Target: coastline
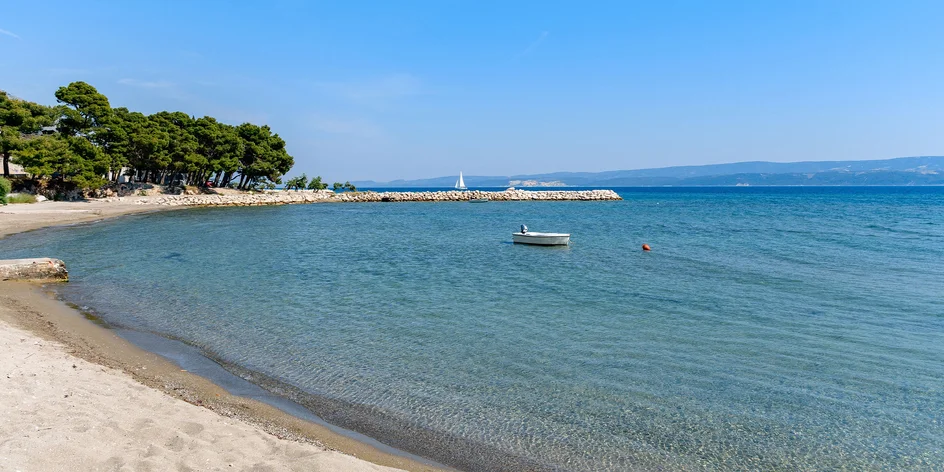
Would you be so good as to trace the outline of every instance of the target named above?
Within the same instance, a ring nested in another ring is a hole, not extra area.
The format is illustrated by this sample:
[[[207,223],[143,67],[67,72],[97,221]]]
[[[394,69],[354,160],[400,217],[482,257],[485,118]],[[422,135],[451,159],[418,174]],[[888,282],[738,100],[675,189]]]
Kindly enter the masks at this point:
[[[472,199],[487,199],[491,201],[614,201],[623,199],[613,190],[549,191],[512,190],[498,191],[430,191],[408,192],[375,192],[335,193],[331,191],[278,191],[258,193],[238,193],[226,190],[222,193],[191,195],[160,195],[114,197],[72,202],[47,202],[28,204],[13,204],[0,207],[0,238],[14,234],[47,227],[93,222],[126,215],[198,207],[233,206],[260,206],[294,204],[329,203],[429,202],[467,202]]]
[[[12,204],[0,207],[0,238],[14,234],[52,226],[56,226],[94,222],[126,215],[171,210],[167,207],[155,207],[138,203],[153,197],[139,197],[118,201],[112,201],[105,199],[74,202],[47,202],[28,204]]]
[[[6,345],[14,338],[32,350],[24,358],[53,357],[75,365],[86,361],[100,370],[92,382],[118,383],[117,389],[125,391],[129,400],[122,398],[98,402],[103,410],[89,416],[109,418],[118,410],[137,415],[136,421],[156,421],[136,400],[136,388],[128,389],[127,383],[160,395],[160,407],[172,410],[210,410],[211,417],[201,416],[212,425],[199,424],[202,435],[231,434],[226,425],[235,424],[256,441],[274,442],[274,449],[294,452],[275,459],[254,457],[252,451],[214,450],[223,443],[205,438],[187,437],[194,444],[204,442],[201,455],[217,454],[214,459],[228,461],[237,456],[247,460],[276,460],[275,466],[281,468],[296,467],[301,456],[312,460],[301,464],[328,470],[386,470],[435,471],[444,469],[378,447],[339,432],[335,428],[302,419],[267,403],[230,393],[209,379],[183,370],[171,360],[137,346],[108,328],[95,324],[93,318],[57,300],[41,286],[19,282],[0,282],[0,332],[13,334],[2,339]],[[130,214],[165,210],[133,201],[55,202],[27,205],[12,205],[0,208],[0,237],[45,227],[94,222]],[[0,455],[27,461],[56,459],[36,456],[36,450],[45,450],[50,439],[41,434],[29,434],[7,446],[0,444]],[[42,370],[47,384],[65,388],[77,388],[71,378]],[[131,454],[156,447],[144,436],[135,444],[124,444],[130,451],[106,451],[101,453]],[[46,408],[66,427],[72,412],[65,405],[47,404]],[[155,455],[154,459],[169,461],[189,457],[184,450]],[[107,393],[85,391],[91,404],[115,394],[111,390]],[[15,372],[44,366],[31,362],[11,365]],[[101,448],[98,436],[85,438],[89,447]],[[67,440],[82,444],[81,434],[69,434]],[[14,400],[3,404],[13,407],[19,394],[8,388]],[[171,432],[176,431],[172,425],[162,425]],[[201,415],[192,411],[180,416]],[[25,462],[36,468],[38,462]],[[5,415],[13,418],[14,410]],[[22,421],[33,421],[28,416]]]
[[[239,193],[183,195],[167,195],[134,202],[140,204],[166,206],[250,206],[317,203],[442,202],[467,202],[471,200],[504,201],[617,201],[622,199],[615,191],[602,189],[584,190],[545,190],[537,191],[508,189],[503,191],[465,190],[407,191],[375,192],[376,191],[350,192],[281,190],[258,193]],[[110,197],[107,201],[125,202],[127,197]]]

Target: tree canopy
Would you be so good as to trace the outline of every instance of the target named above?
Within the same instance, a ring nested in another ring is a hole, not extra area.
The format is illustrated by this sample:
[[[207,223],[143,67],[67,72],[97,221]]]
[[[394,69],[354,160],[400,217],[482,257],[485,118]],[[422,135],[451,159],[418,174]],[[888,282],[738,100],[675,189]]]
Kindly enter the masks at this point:
[[[22,148],[25,143],[24,135],[32,135],[38,133],[43,126],[51,125],[57,112],[54,108],[44,106],[10,97],[6,92],[0,91],[0,154],[2,154],[3,176],[10,177],[9,164],[12,154]]]
[[[62,110],[62,114],[59,118],[58,128],[61,133],[72,136],[82,133],[88,133],[97,130],[105,124],[111,114],[111,108],[107,97],[100,93],[92,86],[84,82],[74,82],[55,91],[57,102],[67,105]]]
[[[344,183],[337,182],[333,183],[332,187],[335,192],[343,190],[355,192],[357,191],[356,187],[348,181]],[[325,188],[327,187],[325,184]]]
[[[4,175],[9,176],[8,162],[12,159],[35,178],[68,181],[80,188],[92,189],[118,180],[124,174],[136,181],[172,185],[202,185],[209,181],[216,186],[233,185],[242,189],[273,186],[281,182],[281,177],[292,168],[295,159],[287,153],[285,141],[267,126],[244,123],[237,126],[222,123],[212,117],[195,118],[185,113],[163,111],[148,116],[122,107],[112,108],[107,97],[85,82],[74,82],[55,91],[57,106],[49,107],[12,98],[0,90],[0,151],[3,157]],[[57,133],[41,133],[42,126],[56,127]]]
[[[327,189],[328,186],[327,183],[323,183],[321,176],[317,176],[314,178],[312,178],[308,184],[308,190],[322,190]]]

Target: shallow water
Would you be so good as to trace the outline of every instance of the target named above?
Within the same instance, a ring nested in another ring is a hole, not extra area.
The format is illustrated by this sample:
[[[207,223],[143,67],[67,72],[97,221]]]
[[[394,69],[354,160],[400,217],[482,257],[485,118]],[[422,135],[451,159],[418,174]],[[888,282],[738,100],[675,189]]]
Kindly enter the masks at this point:
[[[944,458],[944,188],[729,188],[721,189],[620,189],[624,202],[545,202],[326,204],[255,208],[198,209],[124,218],[89,226],[41,230],[0,240],[0,257],[51,256],[66,260],[72,277],[62,296],[93,309],[111,324],[186,340],[258,382],[301,401],[327,420],[372,435],[394,446],[467,469],[631,470],[828,469],[941,470]],[[573,232],[570,248],[547,248],[510,245],[510,234],[523,222],[535,231]]]

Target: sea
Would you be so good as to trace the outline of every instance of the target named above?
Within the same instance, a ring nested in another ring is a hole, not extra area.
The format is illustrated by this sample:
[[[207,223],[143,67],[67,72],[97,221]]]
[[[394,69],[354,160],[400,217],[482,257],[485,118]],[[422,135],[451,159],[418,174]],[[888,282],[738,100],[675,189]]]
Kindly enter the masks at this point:
[[[89,311],[122,332],[147,333],[182,342],[244,379],[302,406],[326,422],[369,436],[393,448],[462,470],[634,471],[663,470],[944,470],[944,187],[728,187],[724,188],[616,188],[623,202],[351,203],[196,209],[131,216],[92,224],[44,229],[0,239],[0,258],[49,256],[65,260],[72,280],[57,288],[60,297]],[[523,223],[533,231],[572,233],[570,247],[512,245],[511,234]]]

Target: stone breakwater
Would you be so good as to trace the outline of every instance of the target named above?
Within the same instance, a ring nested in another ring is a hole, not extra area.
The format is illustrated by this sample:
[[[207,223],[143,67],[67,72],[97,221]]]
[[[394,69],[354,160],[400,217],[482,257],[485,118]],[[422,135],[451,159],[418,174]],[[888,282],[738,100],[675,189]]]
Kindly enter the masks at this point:
[[[551,191],[508,190],[504,191],[458,191],[418,192],[349,192],[337,193],[330,191],[279,191],[258,193],[232,194],[173,195],[134,201],[139,204],[178,206],[251,206],[331,202],[466,202],[473,199],[488,199],[492,201],[590,201],[623,200],[618,194],[611,190]]]

